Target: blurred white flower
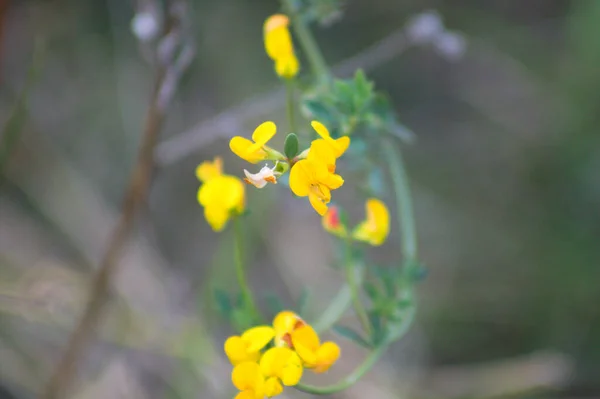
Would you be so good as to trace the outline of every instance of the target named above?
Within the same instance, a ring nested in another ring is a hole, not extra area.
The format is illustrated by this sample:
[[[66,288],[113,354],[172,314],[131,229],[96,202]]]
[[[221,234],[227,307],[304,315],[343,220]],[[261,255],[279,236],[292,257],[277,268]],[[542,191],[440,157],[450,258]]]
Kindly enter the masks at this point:
[[[438,13],[434,11],[426,11],[411,18],[406,27],[406,35],[414,44],[422,44],[431,42],[439,35],[444,32],[444,27],[441,19]]]
[[[140,41],[144,42],[148,42],[154,39],[157,35],[159,31],[159,22],[156,14],[150,11],[144,11],[136,14],[131,23],[131,29],[134,34]]]
[[[434,42],[434,46],[441,55],[452,61],[456,61],[463,57],[463,56],[466,51],[467,44],[466,40],[464,36],[458,33],[452,32],[445,32],[436,38]]]

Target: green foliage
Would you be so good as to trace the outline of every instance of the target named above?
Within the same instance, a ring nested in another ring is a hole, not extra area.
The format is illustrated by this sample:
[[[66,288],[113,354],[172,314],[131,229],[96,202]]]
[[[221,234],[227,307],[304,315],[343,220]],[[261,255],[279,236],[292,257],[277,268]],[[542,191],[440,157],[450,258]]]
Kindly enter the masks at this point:
[[[297,135],[294,133],[289,133],[286,137],[284,144],[284,152],[287,158],[290,159],[294,158],[298,153],[299,147],[299,143]]]
[[[353,79],[335,79],[331,85],[320,86],[315,92],[306,95],[302,103],[304,113],[310,118],[319,120],[329,128],[333,136],[351,135],[358,131],[365,131],[371,134],[387,132],[407,141],[411,140],[412,134],[409,130],[398,122],[390,102],[386,96],[374,91],[374,83],[368,80],[362,70],[358,70]]]
[[[335,333],[363,347],[370,349],[372,346],[367,339],[363,338],[359,333],[348,327],[343,326],[339,325],[335,325],[332,329]]]

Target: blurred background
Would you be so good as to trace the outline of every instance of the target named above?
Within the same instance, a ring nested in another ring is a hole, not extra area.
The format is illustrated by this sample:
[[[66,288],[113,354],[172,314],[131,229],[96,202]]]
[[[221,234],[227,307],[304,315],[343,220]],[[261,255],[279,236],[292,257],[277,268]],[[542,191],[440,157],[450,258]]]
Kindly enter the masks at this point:
[[[313,27],[328,63],[344,76],[353,74],[347,67],[364,67],[378,89],[389,93],[402,123],[416,134],[414,143],[402,146],[413,187],[421,258],[430,273],[418,288],[419,306],[417,322],[364,379],[335,398],[384,398],[599,397],[600,385],[600,0],[347,0],[338,18]],[[147,24],[132,33],[131,20],[153,2],[113,0],[0,0],[0,110],[2,158],[0,174],[0,398],[34,398],[42,391],[59,359],[89,294],[91,278],[106,248],[135,159],[153,91],[156,72],[145,36]],[[196,197],[195,165],[222,154],[226,172],[240,176],[244,163],[228,151],[228,137],[248,134],[267,118],[286,127],[281,88],[262,46],[262,22],[279,8],[276,0],[189,1],[186,5],[186,39],[194,54],[169,102],[155,154],[157,166],[150,192],[138,213],[112,285],[105,311],[77,368],[67,398],[227,398],[235,395],[221,343],[232,330],[217,314],[212,292],[218,287],[234,293],[231,228],[217,234],[206,223]],[[287,306],[293,306],[305,286],[311,288],[308,315],[317,315],[344,280],[336,270],[326,267],[332,258],[332,244],[306,200],[294,198],[278,185],[261,191],[248,187],[249,209],[245,243],[251,282],[268,313],[268,293],[279,295]],[[444,42],[419,44],[414,19],[435,9],[451,36]],[[341,340],[344,360],[316,383],[334,382],[360,362],[365,352]],[[336,191],[336,201],[350,209],[353,221],[362,218],[362,201],[349,186]],[[388,260],[399,256],[395,223],[391,239],[372,258]],[[285,397],[310,397],[288,388]],[[351,312],[343,322],[354,325]]]

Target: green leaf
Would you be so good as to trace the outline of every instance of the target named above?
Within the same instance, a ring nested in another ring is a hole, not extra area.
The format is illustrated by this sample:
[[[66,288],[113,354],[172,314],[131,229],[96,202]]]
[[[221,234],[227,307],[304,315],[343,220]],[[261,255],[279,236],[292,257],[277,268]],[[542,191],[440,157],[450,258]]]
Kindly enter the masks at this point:
[[[370,100],[373,95],[373,89],[374,85],[372,81],[367,80],[366,76],[363,70],[360,69],[355,72],[354,81],[355,93],[357,97],[363,100]]]
[[[366,283],[365,281],[363,288],[365,292],[371,301],[375,302],[379,297],[380,296],[379,291],[375,285],[371,282],[367,281]]]
[[[381,315],[377,312],[369,312],[368,317],[372,327],[372,343],[375,347],[382,342],[385,337],[386,333]]]
[[[223,290],[219,288],[215,288],[213,293],[216,307],[218,312],[225,318],[229,318],[232,311],[233,307],[229,294]]]
[[[299,143],[297,135],[294,133],[289,133],[286,138],[284,144],[284,152],[287,158],[290,159],[294,158],[298,153],[299,147]]]
[[[339,325],[335,325],[332,329],[335,333],[345,338],[350,340],[363,347],[370,349],[372,348],[372,345],[357,332],[347,327]]]

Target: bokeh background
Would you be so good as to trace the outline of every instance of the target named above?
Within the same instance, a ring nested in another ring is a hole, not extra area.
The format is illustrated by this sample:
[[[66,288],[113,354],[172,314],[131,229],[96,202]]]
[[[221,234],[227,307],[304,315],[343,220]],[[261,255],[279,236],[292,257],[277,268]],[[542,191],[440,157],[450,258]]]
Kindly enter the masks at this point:
[[[339,19],[314,29],[328,63],[335,66],[350,60],[364,66],[378,88],[389,93],[402,123],[415,133],[415,143],[402,146],[413,186],[421,259],[430,272],[418,289],[419,314],[411,333],[391,349],[369,375],[336,398],[383,398],[598,397],[600,386],[600,0],[348,0]],[[18,136],[0,174],[0,398],[33,398],[40,393],[56,364],[86,300],[91,279],[118,216],[123,195],[136,156],[155,71],[129,25],[141,3],[117,0],[0,0],[0,113],[2,146],[17,124]],[[227,142],[233,134],[247,135],[266,118],[287,126],[279,85],[262,45],[262,22],[279,8],[276,0],[193,0],[186,13],[196,54],[172,99],[156,153],[158,166],[149,196],[138,216],[111,290],[106,313],[79,365],[68,398],[226,398],[234,395],[221,343],[232,330],[216,313],[212,292],[216,286],[234,292],[230,229],[217,235],[209,228],[196,201],[195,165],[222,154],[227,173],[239,175],[244,164],[229,152]],[[295,199],[281,186],[248,191],[251,211],[245,233],[251,281],[268,313],[267,293],[275,294],[292,307],[305,286],[311,289],[308,313],[315,316],[343,281],[338,272],[326,266],[332,259],[332,245],[307,201]],[[414,46],[405,34],[411,20],[427,10],[435,10],[461,46],[445,51],[431,44]],[[358,363],[365,353],[343,341],[344,361],[318,382],[333,382]],[[362,201],[349,186],[336,192],[336,200],[350,209],[355,221],[362,216]],[[391,259],[399,255],[395,229],[388,244],[373,253],[374,259]],[[287,390],[285,396],[302,398],[309,395]],[[23,110],[14,124],[15,109]],[[27,78],[32,64],[35,77]],[[344,322],[354,324],[349,313]]]

